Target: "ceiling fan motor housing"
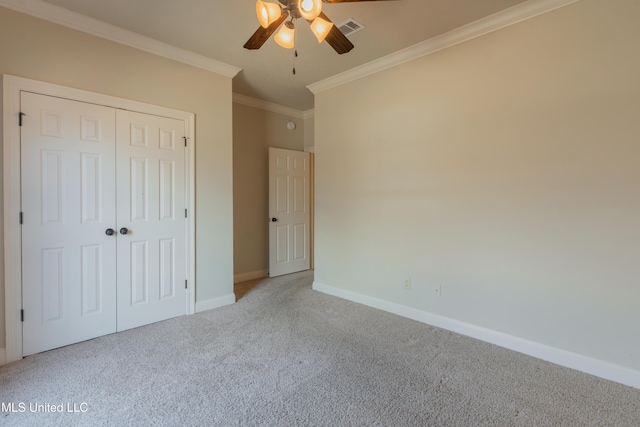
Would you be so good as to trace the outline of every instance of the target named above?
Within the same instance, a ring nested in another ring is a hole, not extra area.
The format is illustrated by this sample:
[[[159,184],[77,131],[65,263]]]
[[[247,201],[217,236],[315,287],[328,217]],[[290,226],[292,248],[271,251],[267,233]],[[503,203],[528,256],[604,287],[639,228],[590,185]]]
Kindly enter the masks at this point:
[[[282,7],[284,11],[288,12],[290,17],[294,19],[305,18],[303,19],[312,20],[318,16],[321,11],[323,0],[278,0]],[[307,10],[302,10],[302,2],[306,2],[310,2],[311,9]]]

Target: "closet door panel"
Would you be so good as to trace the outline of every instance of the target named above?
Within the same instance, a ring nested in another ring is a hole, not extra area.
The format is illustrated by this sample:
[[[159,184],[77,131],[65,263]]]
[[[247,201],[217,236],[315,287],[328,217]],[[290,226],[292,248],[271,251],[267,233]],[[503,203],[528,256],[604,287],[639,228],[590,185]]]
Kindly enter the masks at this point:
[[[123,330],[186,314],[187,296],[185,287],[186,273],[186,218],[185,148],[181,137],[186,134],[184,121],[123,110],[117,110],[117,153],[118,269],[118,330]]]
[[[23,224],[22,228],[23,328],[23,355],[29,355],[115,332],[116,328],[116,235],[106,235],[107,229],[116,227],[115,190],[115,109],[33,93],[23,92],[21,96],[21,109],[24,114],[21,130],[21,177]]]

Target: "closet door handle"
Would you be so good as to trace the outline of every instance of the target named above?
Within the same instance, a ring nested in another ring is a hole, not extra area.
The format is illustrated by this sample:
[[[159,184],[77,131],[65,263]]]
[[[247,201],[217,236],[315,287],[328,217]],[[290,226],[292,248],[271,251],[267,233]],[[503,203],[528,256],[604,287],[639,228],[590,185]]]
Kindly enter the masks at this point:
[[[124,227],[119,230],[119,231],[121,235],[127,235],[129,231],[127,228]]]
[[[115,230],[111,228],[108,228],[105,232],[106,235],[109,236],[113,236],[115,234]]]

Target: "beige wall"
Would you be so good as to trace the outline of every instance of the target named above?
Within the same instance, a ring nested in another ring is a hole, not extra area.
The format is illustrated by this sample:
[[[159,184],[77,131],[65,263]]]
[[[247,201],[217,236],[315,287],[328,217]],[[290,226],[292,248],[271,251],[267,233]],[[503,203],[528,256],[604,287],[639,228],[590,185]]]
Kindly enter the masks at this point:
[[[234,269],[236,276],[267,271],[268,265],[268,148],[272,147],[304,151],[305,120],[237,103],[233,103],[233,159],[234,170],[233,174],[234,212]],[[286,126],[289,120],[294,121],[297,126],[295,130],[289,131]]]
[[[583,0],[572,5],[368,77],[316,95],[315,108],[316,188],[316,282],[432,313],[635,370],[640,372],[640,54],[640,3],[636,0]],[[403,278],[413,277],[412,290],[403,290]],[[433,286],[442,287],[442,297],[434,297]]]
[[[309,151],[314,149],[315,139],[314,141],[315,133],[315,118],[312,114],[311,116],[304,119],[304,146],[305,150]]]
[[[5,9],[0,7],[0,74],[9,74],[191,112],[196,114],[196,273],[198,302],[229,295],[233,292],[232,177],[232,79],[182,64]],[[0,290],[0,348],[4,347],[4,286]]]

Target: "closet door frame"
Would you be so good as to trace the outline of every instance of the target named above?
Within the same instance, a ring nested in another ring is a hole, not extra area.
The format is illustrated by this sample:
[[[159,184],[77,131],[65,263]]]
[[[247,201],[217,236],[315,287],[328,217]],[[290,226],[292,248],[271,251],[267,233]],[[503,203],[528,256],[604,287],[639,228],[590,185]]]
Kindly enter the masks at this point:
[[[186,306],[187,315],[195,313],[195,165],[195,115],[191,113],[67,87],[9,75],[3,75],[3,144],[4,212],[5,311],[6,333],[5,360],[0,360],[0,365],[22,359],[22,324],[21,320],[22,298],[22,241],[20,219],[21,204],[20,137],[20,94],[24,91],[137,112],[183,120],[185,124],[187,142],[186,165],[186,194],[188,214],[186,235],[188,288]],[[36,119],[24,117],[23,120]]]

